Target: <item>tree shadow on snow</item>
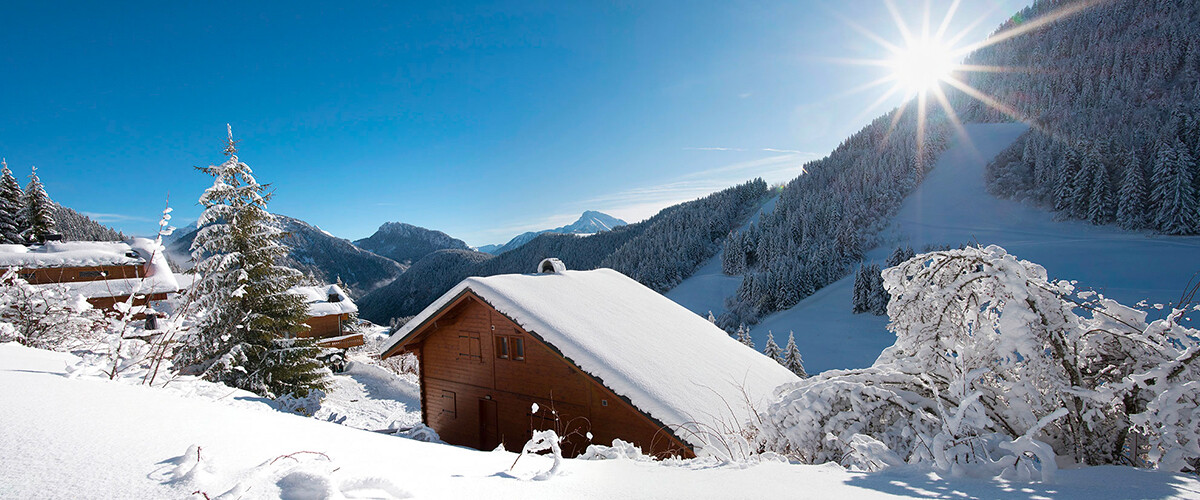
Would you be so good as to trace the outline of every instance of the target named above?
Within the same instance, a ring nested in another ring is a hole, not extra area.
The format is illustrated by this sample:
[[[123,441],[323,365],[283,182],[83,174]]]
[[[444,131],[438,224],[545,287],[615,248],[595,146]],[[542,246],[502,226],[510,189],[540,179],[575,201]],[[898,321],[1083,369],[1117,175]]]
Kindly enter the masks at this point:
[[[852,478],[845,484],[889,494],[909,497],[966,500],[1013,499],[1065,499],[1076,498],[1086,500],[1109,498],[1138,499],[1192,497],[1200,496],[1200,488],[1195,478],[1184,475],[1114,466],[1102,466],[1060,471],[1050,483],[1009,481],[996,478],[956,478],[944,479],[929,471],[912,467],[901,466],[874,473],[861,474]]]

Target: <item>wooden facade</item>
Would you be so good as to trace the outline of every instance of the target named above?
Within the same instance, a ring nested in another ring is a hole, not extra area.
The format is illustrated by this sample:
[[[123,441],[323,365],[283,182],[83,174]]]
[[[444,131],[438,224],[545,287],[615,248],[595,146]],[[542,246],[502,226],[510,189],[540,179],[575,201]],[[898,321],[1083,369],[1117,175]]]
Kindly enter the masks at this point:
[[[615,438],[636,444],[645,452],[662,456],[669,455],[692,456],[692,450],[670,430],[605,386],[603,382],[583,371],[551,345],[516,324],[468,289],[423,323],[383,356],[412,351],[419,357],[423,421],[449,443],[489,450],[503,444],[506,450],[520,450],[535,430],[554,429],[565,438],[562,447],[565,456],[581,454],[589,443],[610,444]],[[532,411],[535,402],[539,411]]]
[[[25,268],[17,269],[17,275],[29,283],[35,285],[63,283],[67,284],[74,283],[126,279],[137,279],[146,277],[145,265],[141,264],[128,264],[126,265],[109,265]],[[115,304],[125,302],[130,298],[128,294],[87,297],[87,300],[94,308],[110,312],[115,310]],[[134,298],[133,306],[144,306],[153,301],[167,300],[168,293],[153,293],[140,295]],[[144,319],[145,313],[138,313],[135,319]]]
[[[296,336],[300,338],[313,338],[318,339],[318,345],[324,347],[342,349],[364,345],[364,339],[362,334],[347,335],[343,333],[343,325],[352,318],[350,313],[312,317],[305,321],[309,329]]]
[[[130,264],[128,265],[110,265],[96,266],[62,267],[22,268],[17,271],[19,277],[32,284],[68,283],[120,279],[133,278],[141,278],[146,275],[142,264]]]

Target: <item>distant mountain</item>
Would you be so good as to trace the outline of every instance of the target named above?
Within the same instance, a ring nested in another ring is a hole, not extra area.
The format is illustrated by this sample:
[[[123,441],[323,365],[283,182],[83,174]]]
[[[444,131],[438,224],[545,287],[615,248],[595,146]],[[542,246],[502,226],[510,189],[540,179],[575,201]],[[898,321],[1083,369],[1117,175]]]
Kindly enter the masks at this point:
[[[68,241],[119,241],[125,239],[125,235],[69,208],[55,203],[53,216],[56,223],[55,231]]]
[[[503,245],[488,245],[484,247],[480,247],[479,251],[497,255],[517,248],[529,242],[539,235],[546,233],[587,235],[611,230],[616,227],[628,225],[625,221],[597,211],[585,211],[578,220],[571,224],[557,228],[533,232],[525,232],[515,237]]]
[[[470,250],[466,243],[442,232],[398,222],[389,222],[384,224],[370,237],[355,241],[354,244],[360,248],[405,264],[411,264],[436,251],[445,249]]]
[[[415,263],[399,278],[357,300],[360,317],[379,324],[388,324],[391,319],[401,317],[414,315],[464,278],[473,274],[478,265],[494,257],[485,253],[459,249],[445,249],[436,251]]]
[[[765,182],[759,179],[699,199],[666,208],[647,220],[627,225],[608,225],[613,228],[585,238],[576,234],[540,233],[526,244],[496,256],[467,250],[439,251],[417,262],[405,273],[391,283],[374,291],[357,301],[361,317],[385,325],[391,318],[414,315],[466,277],[514,273],[532,273],[542,258],[559,257],[569,269],[584,270],[606,267],[617,270],[660,292],[669,289],[693,273],[700,264],[718,252],[725,237],[744,222],[771,194]],[[604,220],[588,212],[581,220]]]
[[[339,277],[347,286],[347,292],[356,297],[360,297],[373,290],[390,282],[403,273],[407,267],[392,260],[357,247],[347,240],[335,237],[324,231],[301,220],[277,214],[275,216],[287,234],[283,241],[292,249],[280,263],[299,270],[324,283],[334,283]],[[167,245],[167,255],[172,261],[185,268],[191,267],[189,250],[197,231],[193,224],[188,231],[182,232]]]

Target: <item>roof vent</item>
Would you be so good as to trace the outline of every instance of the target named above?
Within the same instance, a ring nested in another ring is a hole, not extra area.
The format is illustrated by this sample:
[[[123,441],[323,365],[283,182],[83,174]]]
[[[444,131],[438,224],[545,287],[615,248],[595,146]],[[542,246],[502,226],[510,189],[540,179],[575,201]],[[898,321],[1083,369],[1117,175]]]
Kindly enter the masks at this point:
[[[335,292],[328,292],[327,302],[334,303],[342,301],[342,296]]]
[[[542,260],[538,266],[537,272],[540,274],[554,274],[566,271],[566,266],[558,258],[547,258]]]

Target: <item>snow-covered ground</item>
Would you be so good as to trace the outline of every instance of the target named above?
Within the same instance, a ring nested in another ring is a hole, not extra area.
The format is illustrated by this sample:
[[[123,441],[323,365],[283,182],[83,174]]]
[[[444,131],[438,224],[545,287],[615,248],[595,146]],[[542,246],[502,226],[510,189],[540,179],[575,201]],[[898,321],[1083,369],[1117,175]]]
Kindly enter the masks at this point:
[[[363,359],[352,357],[344,372],[333,375],[332,385],[315,416],[316,418],[360,429],[373,430],[402,429],[411,427],[421,422],[420,405],[420,388],[416,376],[410,374],[400,377],[381,367],[370,363]]]
[[[1174,237],[1122,230],[1113,226],[1094,226],[1080,221],[1056,221],[1052,213],[1018,202],[995,198],[985,191],[984,170],[988,162],[1027,129],[1023,124],[967,124],[967,142],[959,138],[938,160],[933,171],[902,205],[898,213],[882,236],[884,243],[867,254],[867,260],[882,264],[897,245],[910,245],[920,253],[927,245],[998,244],[1017,256],[1044,266],[1052,279],[1078,280],[1080,288],[1092,288],[1123,303],[1132,304],[1144,299],[1151,304],[1177,301],[1189,278],[1200,269],[1200,237]],[[764,346],[769,329],[777,340],[786,339],[788,330],[793,330],[809,374],[833,368],[868,367],[896,338],[886,330],[887,318],[850,313],[853,275],[826,287],[790,309],[766,317],[750,331],[757,346]],[[724,302],[722,297],[681,303],[703,315],[710,308],[717,312]],[[684,299],[709,297],[699,290],[687,290]],[[673,290],[666,295],[675,299],[678,294]],[[732,290],[736,291],[737,278],[732,279]],[[720,273],[719,262],[714,271]]]
[[[516,454],[504,451],[483,452],[442,444],[425,443],[279,412],[247,393],[231,389],[198,397],[185,389],[209,383],[177,379],[175,390],[116,382],[85,376],[68,378],[66,368],[77,361],[74,356],[3,343],[0,347],[0,464],[0,498],[203,498],[293,498],[777,498],[1193,498],[1200,497],[1200,482],[1194,477],[1111,466],[1060,471],[1053,483],[1013,483],[992,479],[941,478],[926,471],[902,467],[879,473],[850,472],[832,464],[813,466],[771,462],[723,465],[701,460],[662,463],[622,459],[593,461],[566,460],[559,475],[540,482],[531,478],[551,466],[548,457],[523,457],[510,472]]]

